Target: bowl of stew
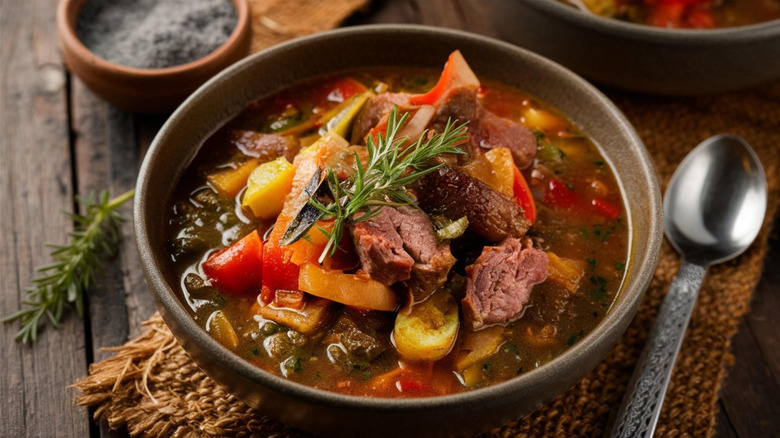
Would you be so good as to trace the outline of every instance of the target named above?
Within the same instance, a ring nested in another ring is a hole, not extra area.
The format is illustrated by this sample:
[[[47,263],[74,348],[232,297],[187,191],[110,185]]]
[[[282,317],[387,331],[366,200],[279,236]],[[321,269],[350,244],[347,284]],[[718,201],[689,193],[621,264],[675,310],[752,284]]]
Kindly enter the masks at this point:
[[[763,84],[780,78],[780,17],[780,3],[776,0],[657,0],[647,1],[621,0],[501,0],[492,11],[492,22],[502,37],[554,60],[597,83],[637,92],[671,95],[697,95],[727,92]]]
[[[660,192],[649,156],[630,124],[608,99],[587,82],[557,64],[515,46],[463,32],[416,26],[368,26],[339,30],[299,39],[256,54],[221,73],[193,94],[162,127],[144,161],[137,185],[136,232],[144,271],[164,320],[193,360],[233,394],[277,420],[311,432],[333,436],[447,436],[472,434],[520,418],[574,385],[604,357],[630,323],[655,268],[662,236]]]

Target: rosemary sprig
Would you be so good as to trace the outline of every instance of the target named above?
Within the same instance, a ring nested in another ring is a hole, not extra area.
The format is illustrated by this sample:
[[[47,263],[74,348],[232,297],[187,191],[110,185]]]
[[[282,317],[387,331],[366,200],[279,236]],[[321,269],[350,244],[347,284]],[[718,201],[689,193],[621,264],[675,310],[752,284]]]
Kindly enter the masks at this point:
[[[29,343],[36,341],[39,327],[48,321],[55,327],[59,327],[66,309],[74,305],[79,316],[83,318],[84,296],[96,272],[101,270],[100,257],[105,254],[112,256],[116,253],[120,239],[119,227],[124,218],[115,210],[133,197],[135,191],[131,190],[111,200],[107,191],[102,192],[96,199],[92,193],[86,198],[77,197],[77,202],[84,207],[84,215],[64,213],[74,220],[75,230],[69,233],[71,240],[67,245],[46,245],[52,249],[50,255],[53,260],[52,264],[37,268],[38,276],[32,280],[33,285],[26,290],[27,299],[22,302],[23,308],[2,320],[6,323],[19,320],[22,326],[15,337],[16,342]]]
[[[407,138],[395,138],[409,116],[407,112],[398,119],[397,108],[393,107],[389,115],[387,128],[384,135],[378,134],[376,141],[369,135],[367,142],[368,161],[365,168],[355,152],[355,170],[352,176],[343,181],[339,180],[332,169],[327,170],[326,180],[335,201],[326,205],[315,197],[309,198],[309,203],[316,207],[322,214],[321,220],[335,219],[333,229],[329,231],[319,228],[329,239],[319,258],[320,264],[328,254],[334,254],[343,235],[347,224],[365,221],[377,215],[382,206],[416,205],[415,201],[407,194],[406,186],[441,167],[443,163],[431,165],[431,159],[442,154],[460,154],[464,152],[456,146],[466,139],[466,123],[456,126],[452,121],[448,121],[443,131],[427,140],[425,130],[415,143],[400,151],[399,147]],[[360,211],[364,214],[355,217]]]

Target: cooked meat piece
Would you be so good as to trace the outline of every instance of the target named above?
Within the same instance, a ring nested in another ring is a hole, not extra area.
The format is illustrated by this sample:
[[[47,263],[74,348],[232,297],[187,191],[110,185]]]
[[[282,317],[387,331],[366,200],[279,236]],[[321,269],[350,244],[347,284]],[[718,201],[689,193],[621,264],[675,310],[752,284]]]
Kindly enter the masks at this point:
[[[434,122],[433,128],[438,132],[442,130],[448,120],[457,121],[460,123],[467,122],[474,123],[478,116],[478,110],[479,104],[477,100],[477,87],[464,87],[451,91],[437,110],[437,116]]]
[[[364,270],[374,279],[388,285],[407,279],[415,301],[422,301],[446,281],[447,275],[455,260],[451,253],[447,242],[439,241],[435,236],[433,226],[426,214],[419,210],[409,207],[383,207],[379,214],[372,219],[354,224],[351,228],[354,244]]]
[[[467,267],[467,281],[466,296],[462,301],[464,312],[471,322],[473,329],[477,330],[485,325],[506,323],[514,320],[521,316],[523,308],[529,299],[533,285],[543,282],[547,278],[548,266],[548,258],[545,252],[531,247],[529,243],[524,244],[520,239],[509,238],[497,246],[484,248],[482,254],[473,265]]]
[[[481,105],[477,98],[477,89],[473,87],[464,87],[451,91],[437,111],[437,116],[431,124],[430,129],[440,133],[449,119],[461,123],[469,121],[469,132],[472,137],[472,143],[476,146],[488,149],[499,147],[506,147],[511,150],[515,163],[521,170],[531,165],[536,153],[536,139],[532,132],[520,124],[512,120],[498,116]]]
[[[371,328],[358,323],[350,315],[342,314],[324,337],[323,342],[329,344],[328,351],[329,355],[337,365],[349,369],[356,367],[363,366],[374,359],[387,348],[387,342],[382,342]]]
[[[491,149],[497,147],[506,147],[510,149],[515,163],[520,170],[526,168],[533,163],[537,148],[536,139],[532,132],[515,121],[500,117],[480,106],[477,111],[478,120],[470,130],[474,144],[484,148]]]
[[[452,256],[448,242],[439,240],[435,235],[432,223],[425,213],[417,209],[409,207],[400,207],[396,209],[395,223],[403,242],[404,248],[415,261],[411,273],[411,277],[407,283],[411,289],[415,302],[421,301],[425,299],[446,282],[448,273],[457,260]]]
[[[415,261],[404,249],[404,242],[398,231],[394,220],[395,212],[393,208],[385,207],[376,216],[366,221],[356,223],[350,227],[354,245],[361,262],[362,269],[378,282],[388,285],[410,278],[412,267]]]
[[[468,217],[469,229],[492,242],[500,242],[508,237],[522,237],[531,225],[525,218],[523,210],[514,200],[492,188],[488,185],[448,166],[444,166],[422,178],[417,195],[420,206],[429,214],[441,214],[452,220],[456,220],[464,216]]]
[[[408,100],[408,95],[400,93],[382,93],[368,100],[364,105],[356,117],[352,127],[351,144],[364,144],[364,140],[369,131],[380,123],[384,117],[388,115],[394,105],[401,107],[409,105]]]
[[[272,160],[282,156],[292,161],[298,151],[297,140],[276,134],[266,134],[249,130],[234,130],[229,132],[230,142],[234,145],[243,153],[248,156],[258,158],[263,162]]]

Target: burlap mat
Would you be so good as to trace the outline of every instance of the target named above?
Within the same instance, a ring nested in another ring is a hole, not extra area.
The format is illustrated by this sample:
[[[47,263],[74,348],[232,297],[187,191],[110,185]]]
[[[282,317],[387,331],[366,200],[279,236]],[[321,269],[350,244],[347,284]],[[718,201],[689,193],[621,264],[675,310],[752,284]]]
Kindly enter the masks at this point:
[[[155,315],[147,324],[149,332],[115,350],[116,356],[90,366],[90,375],[73,386],[83,391],[76,403],[94,408],[94,416],[115,428],[126,427],[132,436],[304,436],[300,432],[274,422],[230,395],[197,367],[177,343],[159,316]],[[735,359],[728,354],[729,343],[743,314],[748,310],[752,293],[761,273],[771,222],[769,218],[755,244],[738,259],[711,269],[697,303],[666,398],[657,434],[661,436],[711,436],[714,432],[717,396],[728,365]],[[774,218],[780,194],[780,87],[779,83],[740,93],[712,97],[677,99],[610,93],[611,97],[630,119],[652,154],[663,188],[676,166],[691,148],[709,136],[723,132],[730,132],[744,137],[755,147],[765,166],[770,187],[770,206],[767,217]],[[636,318],[622,339],[602,363],[571,390],[526,418],[490,432],[488,436],[601,436],[611,410],[617,406],[667,288],[679,265],[678,256],[664,243],[660,263]],[[334,27],[355,8],[364,4],[367,0],[345,0],[322,2],[314,0],[251,0],[255,16],[255,50],[294,36]],[[305,15],[295,8],[318,11],[318,28],[295,19]]]

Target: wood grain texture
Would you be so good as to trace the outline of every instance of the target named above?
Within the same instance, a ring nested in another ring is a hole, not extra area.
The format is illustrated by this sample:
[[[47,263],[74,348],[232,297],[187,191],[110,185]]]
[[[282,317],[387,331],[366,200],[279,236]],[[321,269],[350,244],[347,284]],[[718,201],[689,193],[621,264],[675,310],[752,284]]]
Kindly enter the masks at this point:
[[[94,95],[78,78],[74,77],[71,86],[71,108],[77,190],[82,196],[108,189],[113,197],[133,188],[136,170],[135,150],[136,144],[133,134],[134,120],[132,115],[112,107]],[[93,361],[100,361],[111,354],[100,350],[106,347],[120,345],[127,341],[129,332],[127,309],[125,298],[131,291],[126,286],[127,273],[123,268],[123,255],[126,248],[134,249],[133,235],[128,235],[130,227],[122,226],[123,240],[119,255],[112,259],[104,258],[105,272],[96,279],[88,297],[90,316],[89,320]],[[122,207],[122,214],[127,218],[133,214],[127,205]],[[138,258],[131,254],[132,259]]]
[[[53,24],[56,0],[15,1],[3,0],[0,4],[0,69],[2,104],[0,143],[2,190],[0,197],[2,228],[1,257],[3,270],[1,277],[3,314],[18,309],[20,298],[33,277],[35,267],[49,263],[45,242],[64,243],[65,234],[74,224],[59,211],[72,211],[72,182],[67,103],[67,77],[61,62]],[[0,329],[3,346],[0,392],[7,408],[0,410],[2,433],[9,436],[86,436],[89,432],[88,413],[72,404],[73,392],[66,387],[86,371],[84,321],[74,316],[67,318],[59,330],[48,329],[41,333],[37,342],[31,347],[15,345],[12,340],[19,324],[3,324]]]
[[[780,221],[777,221],[770,240],[770,246],[761,280],[754,294],[750,311],[746,316],[732,342],[732,350],[735,360],[720,391],[720,401],[721,409],[718,416],[717,436],[727,437],[731,431],[738,437],[780,436],[780,326],[777,322],[777,315],[780,310],[780,239]]]

